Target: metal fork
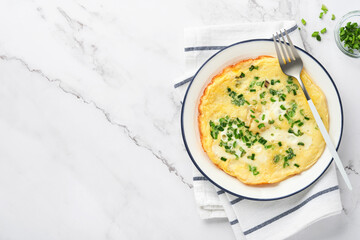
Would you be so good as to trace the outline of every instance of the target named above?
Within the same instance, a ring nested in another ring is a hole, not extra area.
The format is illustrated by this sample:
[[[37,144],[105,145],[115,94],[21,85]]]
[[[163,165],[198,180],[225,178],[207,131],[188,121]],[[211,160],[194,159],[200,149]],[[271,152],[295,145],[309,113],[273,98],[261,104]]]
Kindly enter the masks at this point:
[[[303,63],[286,30],[284,30],[288,43],[285,40],[284,33],[280,30],[281,40],[277,32],[275,37],[273,34],[273,39],[278,59],[282,70],[287,76],[294,77],[297,79],[304,93],[314,117],[328,148],[334,159],[338,169],[342,176],[348,188],[352,191],[352,187],[349,179],[345,171],[341,161],[326,129],[317,110],[308,93],[300,77],[301,72],[303,67]]]

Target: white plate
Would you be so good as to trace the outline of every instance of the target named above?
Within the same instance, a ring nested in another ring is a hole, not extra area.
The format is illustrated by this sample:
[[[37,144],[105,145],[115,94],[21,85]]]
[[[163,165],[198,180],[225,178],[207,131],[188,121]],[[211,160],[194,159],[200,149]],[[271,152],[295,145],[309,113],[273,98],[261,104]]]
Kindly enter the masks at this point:
[[[273,41],[266,39],[254,39],[233,44],[218,52],[208,59],[198,71],[195,75],[186,92],[183,103],[181,121],[182,134],[184,143],[188,153],[193,162],[200,172],[214,184],[224,190],[235,195],[246,198],[256,200],[271,200],[278,199],[290,196],[307,188],[319,178],[326,170],[332,161],[331,153],[326,149],[317,162],[309,169],[299,174],[289,178],[279,183],[259,186],[252,186],[244,184],[235,178],[227,174],[214,165],[203,150],[201,145],[197,118],[199,101],[204,89],[212,78],[227,66],[235,63],[243,59],[254,58],[260,55],[265,55],[276,56]],[[329,108],[330,124],[330,136],[337,147],[339,146],[342,134],[343,124],[343,114],[341,100],[335,84],[329,74],[321,64],[313,57],[308,53],[301,49],[297,48],[304,64],[305,69],[315,82],[322,90],[326,96]]]

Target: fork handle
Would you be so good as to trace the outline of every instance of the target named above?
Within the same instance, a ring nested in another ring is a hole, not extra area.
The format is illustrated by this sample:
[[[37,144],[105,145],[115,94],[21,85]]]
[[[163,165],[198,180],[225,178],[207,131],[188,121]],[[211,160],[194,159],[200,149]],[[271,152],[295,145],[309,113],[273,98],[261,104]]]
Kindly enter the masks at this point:
[[[302,89],[307,101],[311,100],[311,99],[307,91],[307,89],[306,89],[300,76],[301,76],[301,73],[298,73],[300,74],[293,76],[296,78]]]
[[[322,135],[326,143],[326,145],[334,159],[337,167],[345,182],[349,190],[352,190],[352,186],[348,177],[344,169],[344,167],[337,152],[335,148],[324,124],[314,104],[310,98],[308,102],[309,105],[317,124]]]

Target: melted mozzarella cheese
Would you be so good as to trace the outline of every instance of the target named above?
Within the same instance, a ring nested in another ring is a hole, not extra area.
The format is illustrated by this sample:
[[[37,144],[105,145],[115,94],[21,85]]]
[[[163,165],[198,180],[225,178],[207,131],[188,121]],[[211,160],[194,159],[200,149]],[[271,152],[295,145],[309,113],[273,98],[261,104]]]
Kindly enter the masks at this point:
[[[288,145],[289,147],[294,148],[299,148],[298,142],[299,143],[300,142],[304,143],[304,149],[308,149],[311,145],[312,144],[312,140],[311,136],[310,136],[305,133],[301,136],[296,136],[292,134],[289,134],[287,130],[279,129],[277,129],[273,126],[272,126],[260,134],[262,137],[270,141],[279,142],[281,142]]]

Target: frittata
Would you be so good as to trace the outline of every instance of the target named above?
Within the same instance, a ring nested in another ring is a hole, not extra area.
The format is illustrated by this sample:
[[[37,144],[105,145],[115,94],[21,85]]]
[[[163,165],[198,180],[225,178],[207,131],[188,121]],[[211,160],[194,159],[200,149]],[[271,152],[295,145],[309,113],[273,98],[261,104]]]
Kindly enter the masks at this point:
[[[204,91],[200,100],[198,120],[202,146],[211,161],[228,174],[235,177],[244,183],[249,185],[276,183],[301,172],[309,168],[317,161],[324,151],[325,143],[310,110],[307,101],[299,84],[295,78],[289,77],[282,72],[277,59],[270,56],[260,56],[255,59],[242,60],[236,64],[226,67],[222,72],[214,77]],[[329,127],[329,117],[326,98],[320,88],[313,82],[308,74],[303,69],[301,77],[326,127]]]

